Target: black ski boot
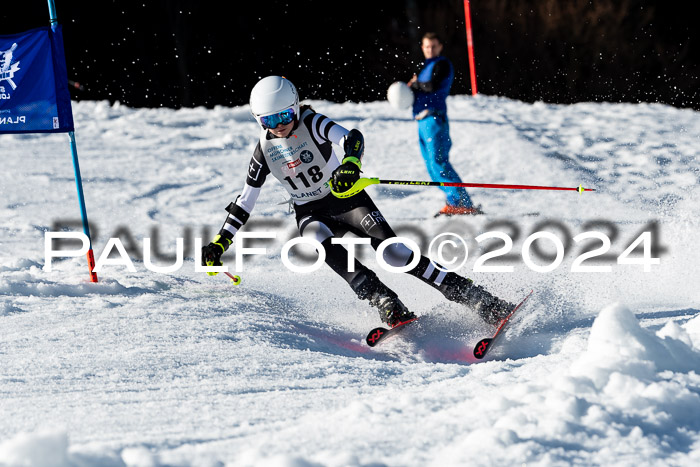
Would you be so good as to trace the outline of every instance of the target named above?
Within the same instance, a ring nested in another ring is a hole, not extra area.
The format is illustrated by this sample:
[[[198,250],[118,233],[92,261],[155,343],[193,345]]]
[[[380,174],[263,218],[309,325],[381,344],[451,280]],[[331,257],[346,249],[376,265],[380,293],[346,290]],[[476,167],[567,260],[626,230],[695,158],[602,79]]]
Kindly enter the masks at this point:
[[[475,310],[482,319],[488,323],[495,325],[508,316],[516,305],[512,304],[493,295],[481,286],[475,285],[471,279],[464,278],[453,273],[449,273],[439,288],[447,299],[467,306]]]
[[[402,322],[410,320],[416,317],[415,313],[410,312],[395,294],[390,289],[383,287],[384,290],[380,290],[370,295],[369,300],[370,304],[378,309],[381,320],[386,323],[391,327],[393,327]]]
[[[391,328],[402,322],[416,318],[415,314],[408,310],[395,293],[387,287],[378,279],[374,273],[368,270],[368,271],[359,275],[350,285],[355,291],[360,299],[365,299],[369,300],[370,305],[378,309],[381,321],[387,323]]]

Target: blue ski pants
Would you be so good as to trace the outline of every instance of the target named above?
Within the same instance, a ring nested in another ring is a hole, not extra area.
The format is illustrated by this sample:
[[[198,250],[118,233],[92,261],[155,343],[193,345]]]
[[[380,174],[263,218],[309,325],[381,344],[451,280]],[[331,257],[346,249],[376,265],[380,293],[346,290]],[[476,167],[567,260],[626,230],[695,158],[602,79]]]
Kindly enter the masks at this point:
[[[435,112],[418,121],[419,146],[429,174],[433,181],[461,183],[461,179],[449,161],[449,153],[452,144],[449,132],[449,124],[446,114],[439,112]],[[465,188],[451,187],[440,187],[445,193],[447,197],[447,204],[452,206],[471,207],[472,202]]]

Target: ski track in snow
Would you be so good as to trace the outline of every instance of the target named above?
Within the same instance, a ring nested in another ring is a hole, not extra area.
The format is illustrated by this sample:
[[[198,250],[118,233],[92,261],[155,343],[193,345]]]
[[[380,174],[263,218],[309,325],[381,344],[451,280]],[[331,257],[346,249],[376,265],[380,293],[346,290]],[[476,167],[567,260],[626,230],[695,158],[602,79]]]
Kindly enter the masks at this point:
[[[131,254],[136,271],[107,265],[97,284],[88,283],[85,258],[54,259],[52,272],[44,271],[44,233],[80,219],[66,135],[0,135],[2,200],[0,207],[0,465],[64,466],[217,465],[363,466],[452,465],[697,465],[700,461],[700,299],[697,289],[700,119],[697,112],[650,104],[531,105],[503,98],[453,96],[448,99],[453,143],[450,160],[466,182],[595,187],[596,193],[469,190],[487,215],[468,219],[432,219],[444,198],[437,188],[375,186],[367,190],[398,233],[417,239],[455,231],[467,239],[471,255],[460,272],[513,302],[533,288],[536,292],[485,361],[474,365],[470,347],[492,330],[473,315],[409,276],[378,272],[422,320],[373,350],[361,341],[380,322],[375,312],[325,267],[310,275],[290,273],[279,261],[281,244],[296,233],[293,216],[287,213],[285,190],[272,178],[265,185],[247,230],[276,231],[278,239],[264,243],[268,253],[247,259],[240,286],[194,271],[190,238],[210,239],[226,216],[223,209],[239,192],[259,132],[247,108],[133,109],[101,102],[74,103],[80,161],[96,255],[101,254],[109,237],[119,236]],[[415,123],[385,102],[335,104],[314,100],[311,105],[345,126],[358,128],[366,135],[365,176],[428,180],[418,149]],[[586,230],[601,230],[613,238],[609,273],[576,273],[569,270],[581,247],[571,241],[562,264],[550,273],[536,273],[517,258],[526,236],[540,229],[571,237]],[[476,273],[471,270],[482,249],[473,238],[488,230],[503,230],[514,238],[514,273]],[[658,225],[661,264],[644,273],[641,265],[617,265],[614,260],[653,221]],[[161,253],[173,256],[176,237],[186,238],[188,257],[179,272],[159,275],[146,269],[140,252],[144,237],[151,237]],[[377,270],[371,253],[361,259]],[[233,266],[231,252],[223,260]]]

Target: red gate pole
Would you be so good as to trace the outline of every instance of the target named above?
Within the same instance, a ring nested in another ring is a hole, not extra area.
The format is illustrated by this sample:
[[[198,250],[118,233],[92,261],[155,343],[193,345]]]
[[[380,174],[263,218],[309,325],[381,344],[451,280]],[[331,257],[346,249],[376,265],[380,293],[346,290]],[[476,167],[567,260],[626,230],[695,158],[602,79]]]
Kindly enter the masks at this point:
[[[470,77],[472,94],[474,97],[477,93],[477,89],[475,68],[474,59],[473,44],[470,9],[469,0],[464,0],[465,20],[467,41],[469,62]]]

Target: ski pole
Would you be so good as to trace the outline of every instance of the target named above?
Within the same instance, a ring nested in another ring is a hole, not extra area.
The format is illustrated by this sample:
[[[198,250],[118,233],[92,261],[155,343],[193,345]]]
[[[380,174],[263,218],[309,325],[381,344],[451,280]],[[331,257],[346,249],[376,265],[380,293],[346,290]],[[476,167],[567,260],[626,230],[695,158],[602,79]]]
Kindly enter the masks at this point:
[[[348,198],[353,196],[371,185],[379,184],[417,186],[457,187],[470,188],[510,189],[515,190],[552,190],[575,191],[581,194],[585,191],[595,191],[595,189],[589,188],[584,188],[581,184],[577,187],[561,187],[543,186],[525,185],[503,184],[467,183],[449,182],[420,181],[402,180],[381,180],[378,178],[360,178],[350,189],[344,192],[337,192],[332,189],[333,195],[339,198]]]
[[[237,275],[233,275],[230,273],[226,271],[223,273],[228,276],[231,280],[231,282],[235,285],[239,285],[241,282],[241,277]]]
[[[239,285],[241,282],[241,277],[237,275],[234,275],[228,272],[229,271],[224,271],[224,274],[230,278],[232,283],[235,285]],[[207,261],[206,265],[212,267],[210,266],[215,266],[214,262],[212,261]],[[213,276],[218,274],[218,272],[207,272],[208,275]],[[219,266],[223,266],[223,263],[220,263]]]

